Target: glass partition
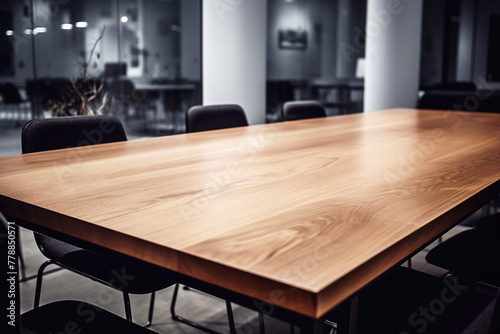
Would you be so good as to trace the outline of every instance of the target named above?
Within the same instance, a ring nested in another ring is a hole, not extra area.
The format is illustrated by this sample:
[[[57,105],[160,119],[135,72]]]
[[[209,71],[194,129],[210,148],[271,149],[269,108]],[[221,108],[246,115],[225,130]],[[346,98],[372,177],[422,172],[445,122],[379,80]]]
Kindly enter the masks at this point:
[[[0,32],[1,54],[0,81],[2,89],[2,100],[0,106],[0,121],[7,118],[16,120],[13,125],[18,125],[33,117],[51,117],[101,113],[110,114],[120,118],[125,124],[129,133],[133,136],[170,134],[184,132],[184,112],[190,105],[201,104],[201,0],[72,0],[68,1],[44,0],[27,1],[3,1],[0,5]],[[20,101],[14,101],[5,94],[5,87],[16,90],[20,97]]]

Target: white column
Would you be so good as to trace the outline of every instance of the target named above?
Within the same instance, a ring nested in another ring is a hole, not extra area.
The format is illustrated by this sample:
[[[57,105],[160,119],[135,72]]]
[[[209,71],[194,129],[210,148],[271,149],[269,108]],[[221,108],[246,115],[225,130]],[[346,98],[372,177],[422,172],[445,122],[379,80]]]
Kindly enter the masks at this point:
[[[263,0],[203,0],[203,72],[203,105],[233,103],[241,105],[245,111],[250,124],[256,124],[265,123],[266,57],[267,1]]]
[[[368,0],[367,19],[366,29],[367,33],[366,39],[364,111],[368,112],[382,109],[402,107],[412,108],[416,107],[419,81],[422,10],[422,0]]]

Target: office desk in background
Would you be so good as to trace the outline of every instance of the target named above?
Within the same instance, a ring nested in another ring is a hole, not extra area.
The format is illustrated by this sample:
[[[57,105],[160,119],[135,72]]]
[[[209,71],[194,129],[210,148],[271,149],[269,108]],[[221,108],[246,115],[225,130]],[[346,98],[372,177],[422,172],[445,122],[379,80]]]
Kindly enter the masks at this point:
[[[176,115],[184,112],[187,107],[183,105],[182,101],[185,99],[187,94],[191,94],[196,88],[195,83],[163,83],[159,84],[147,83],[140,83],[135,85],[135,91],[155,92],[159,93],[159,97],[156,101],[154,120],[147,127],[157,132],[162,130],[166,130],[170,132],[178,132],[179,126]],[[171,116],[169,121],[166,116]]]
[[[355,79],[357,80],[347,80],[325,81],[318,80],[310,82],[310,94],[312,99],[320,101],[326,108],[331,108],[338,109],[339,114],[350,114],[360,112],[362,111],[363,100],[364,80]]]
[[[500,190],[500,115],[405,109],[394,109],[371,113],[261,125],[148,139],[0,158],[0,210],[10,215],[32,222],[33,226],[63,233],[158,265],[193,278],[276,306],[298,316],[291,320],[309,319],[312,332],[327,312],[483,205]]]

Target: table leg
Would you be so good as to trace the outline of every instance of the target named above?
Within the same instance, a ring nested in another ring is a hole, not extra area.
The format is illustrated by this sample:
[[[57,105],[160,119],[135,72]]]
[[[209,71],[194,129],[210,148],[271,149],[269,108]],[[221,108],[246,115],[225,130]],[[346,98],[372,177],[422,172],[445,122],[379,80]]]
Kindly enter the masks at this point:
[[[355,334],[357,330],[358,311],[359,297],[360,296],[356,295],[351,298],[350,305],[349,326],[349,334]]]
[[[354,295],[345,306],[340,310],[336,310],[338,312],[326,314],[324,318],[318,319],[307,319],[299,325],[300,333],[309,334],[311,333],[316,334],[353,334],[357,333],[358,328],[358,319],[359,295]]]

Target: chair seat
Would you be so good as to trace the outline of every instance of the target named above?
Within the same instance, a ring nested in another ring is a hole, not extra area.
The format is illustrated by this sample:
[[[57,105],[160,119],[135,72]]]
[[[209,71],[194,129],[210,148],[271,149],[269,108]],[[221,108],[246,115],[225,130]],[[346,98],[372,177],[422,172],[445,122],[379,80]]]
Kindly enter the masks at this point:
[[[96,306],[80,301],[68,300],[70,301],[59,301],[44,305],[24,313],[21,317],[22,329],[22,333],[34,333],[38,334],[59,333],[102,334],[115,333],[125,333],[150,334],[154,332],[107,311]]]
[[[81,250],[72,251],[57,259],[57,262],[66,268],[80,273],[85,276],[95,279],[112,286],[118,290],[133,294],[144,294],[163,289],[176,283],[176,282],[170,279],[167,271],[160,268],[156,271],[152,265],[144,265],[138,261],[135,261],[131,258],[125,262],[111,257],[105,257],[87,250],[79,249]]]
[[[500,286],[500,224],[496,224],[484,222],[480,227],[462,232],[432,249],[426,256],[426,260],[430,263],[443,268],[460,275],[468,276],[479,281],[497,286]]]
[[[443,333],[456,316],[462,312],[471,301],[475,290],[471,286],[459,284],[457,291],[453,290],[456,281],[452,278],[447,281],[437,277],[404,267],[398,267],[390,271],[359,295],[358,318],[358,327],[356,332],[361,334],[370,333]],[[441,302],[442,295],[449,299],[449,303],[442,302],[446,306],[442,309],[438,309],[439,316],[435,316],[432,312]],[[428,308],[433,321],[424,322],[425,318],[419,311],[424,308]]]
[[[34,235],[38,246],[43,254],[48,258],[57,261],[59,261],[61,257],[68,253],[73,251],[82,250],[82,248],[73,245],[41,234],[35,233]],[[17,221],[21,221],[18,218]]]
[[[477,221],[476,224],[479,227],[486,227],[491,225],[500,224],[500,213],[496,213],[498,214],[489,215]]]

